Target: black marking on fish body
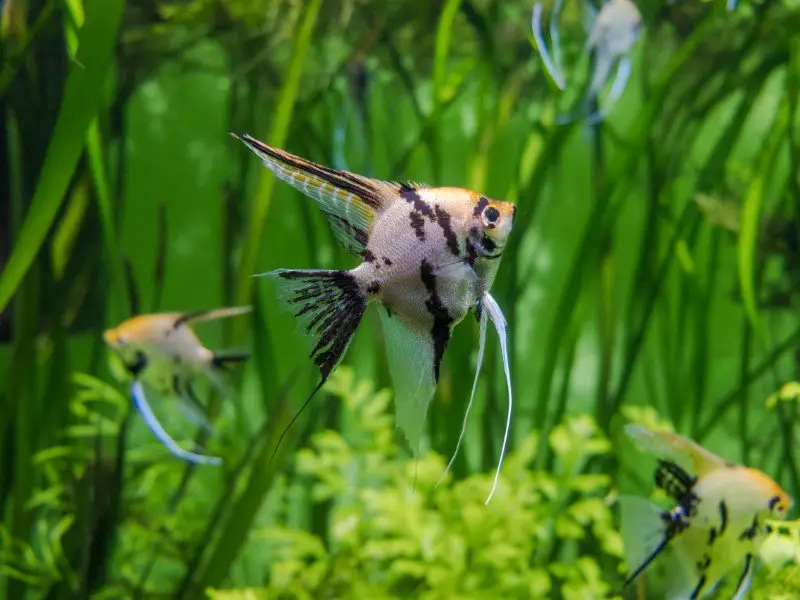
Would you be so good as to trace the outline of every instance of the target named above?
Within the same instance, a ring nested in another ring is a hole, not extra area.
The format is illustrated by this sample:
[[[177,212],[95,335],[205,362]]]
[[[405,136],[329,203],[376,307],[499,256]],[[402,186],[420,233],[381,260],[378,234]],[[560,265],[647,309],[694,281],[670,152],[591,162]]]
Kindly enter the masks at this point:
[[[382,258],[383,262],[386,266],[390,266],[393,264],[391,260],[388,257],[384,256]]]
[[[137,351],[134,362],[131,364],[126,364],[125,366],[126,370],[130,373],[133,378],[137,378],[144,370],[148,363],[148,359],[146,355],[141,351]]]
[[[422,215],[432,220],[434,217],[434,213],[429,204],[423,200],[416,189],[412,188],[401,189],[401,197],[412,204],[414,210],[418,212]]]
[[[430,295],[424,304],[434,321],[431,331],[434,347],[434,380],[438,383],[440,372],[440,366],[450,335],[450,328],[453,321],[446,308],[443,304],[436,288],[436,278],[432,266],[427,260],[423,259],[420,264],[420,277],[423,284]]]
[[[710,534],[708,542],[708,546],[712,546],[717,536],[717,532],[715,528],[711,526],[710,530]]]
[[[703,571],[707,570],[711,564],[711,558],[708,554],[704,554],[702,560],[697,562],[697,566],[698,570]]]
[[[773,511],[775,506],[779,501],[780,503],[780,496],[773,496],[769,501],[768,505],[769,511]]]
[[[368,284],[367,288],[367,293],[371,295],[377,294],[380,290],[380,283],[377,281],[373,281]]]
[[[489,254],[493,253],[497,248],[496,243],[490,238],[484,234],[482,241],[483,246]]]
[[[451,215],[437,204],[434,208],[435,217],[438,224],[441,228],[446,241],[447,246],[451,253],[456,256],[460,256],[460,250],[457,237],[452,227],[451,219]]]
[[[696,513],[696,506],[698,499],[692,490],[697,482],[697,477],[690,476],[687,472],[674,462],[660,459],[654,477],[655,485],[677,501],[679,506],[683,508],[687,514],[691,515]]]
[[[706,581],[706,577],[704,573],[700,578],[696,586],[692,592],[690,596],[690,600],[698,600],[700,593],[705,585]]]
[[[377,259],[375,255],[369,249],[365,249],[363,255],[363,257],[366,262],[371,263],[376,262]]]
[[[425,233],[424,226],[425,222],[420,212],[416,210],[412,210],[409,215],[410,219],[411,226],[415,233],[417,237],[420,241],[425,241]]]
[[[719,509],[721,520],[719,531],[719,535],[721,536],[725,530],[727,525],[727,506],[724,500],[719,501]]]
[[[749,540],[753,540],[757,534],[759,526],[758,521],[758,515],[756,515],[753,520],[751,526],[743,531],[739,538],[740,541]]]
[[[201,310],[197,311],[193,311],[181,314],[175,321],[172,328],[174,330],[176,330],[190,321],[209,313],[209,310]],[[165,337],[169,337],[171,331],[167,330],[165,333]]]
[[[489,200],[484,196],[480,196],[473,210],[473,216],[477,217],[480,216],[483,211],[489,203]]]
[[[752,560],[753,556],[750,552],[745,555],[745,564],[742,573],[741,573],[736,587],[734,592],[739,592],[752,566]]]

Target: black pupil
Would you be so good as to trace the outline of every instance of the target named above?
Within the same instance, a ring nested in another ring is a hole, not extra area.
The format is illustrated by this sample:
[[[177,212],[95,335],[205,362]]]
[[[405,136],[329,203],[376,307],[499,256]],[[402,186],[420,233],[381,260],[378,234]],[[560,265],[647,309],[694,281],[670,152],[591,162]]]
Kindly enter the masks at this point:
[[[496,222],[500,215],[499,211],[493,207],[488,207],[485,212],[486,219],[491,223]]]

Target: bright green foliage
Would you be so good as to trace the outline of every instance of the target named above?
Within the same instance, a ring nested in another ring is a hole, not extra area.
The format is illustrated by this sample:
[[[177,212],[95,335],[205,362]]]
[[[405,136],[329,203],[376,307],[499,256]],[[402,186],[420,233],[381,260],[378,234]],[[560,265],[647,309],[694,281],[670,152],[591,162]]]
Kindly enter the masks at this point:
[[[270,586],[260,591],[211,591],[210,598],[316,598],[481,598],[504,597],[551,598],[557,589],[567,599],[604,598],[611,588],[607,578],[621,556],[621,542],[605,499],[612,481],[608,475],[581,473],[586,460],[605,455],[610,447],[588,416],[570,418],[554,429],[549,440],[556,459],[551,472],[530,470],[536,447],[535,434],[526,435],[503,467],[499,491],[488,507],[483,505],[492,474],[477,474],[435,487],[445,467],[444,458],[429,452],[418,461],[399,455],[394,440],[389,391],[374,392],[371,383],[356,380],[352,371],[344,367],[333,376],[327,389],[341,398],[348,437],[329,430],[314,435],[309,448],[299,451],[295,460],[296,469],[311,488],[313,502],[334,502],[325,538],[288,527],[270,527],[253,532],[249,552],[260,552],[269,566]],[[595,548],[591,556],[576,557],[580,549]],[[281,501],[289,506],[293,501],[290,488]],[[555,561],[558,551],[575,559]]]

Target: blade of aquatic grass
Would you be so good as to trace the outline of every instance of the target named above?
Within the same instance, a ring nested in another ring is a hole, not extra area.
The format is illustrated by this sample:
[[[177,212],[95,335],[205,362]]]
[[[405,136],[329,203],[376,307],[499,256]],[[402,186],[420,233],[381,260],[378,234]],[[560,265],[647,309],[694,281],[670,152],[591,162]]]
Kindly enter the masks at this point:
[[[608,189],[598,195],[603,201],[595,202],[580,239],[579,247],[568,271],[568,277],[558,297],[556,314],[551,324],[550,332],[543,348],[544,360],[534,414],[534,426],[545,422],[552,383],[563,342],[563,332],[568,325],[573,311],[584,288],[584,281],[596,271],[599,242],[604,238],[632,185],[653,123],[665,100],[672,80],[679,74],[681,69],[704,38],[711,22],[707,17],[696,29],[664,69],[655,86],[652,97],[644,104],[632,128],[636,134],[618,176],[607,184]],[[537,459],[537,464],[546,458],[543,453]],[[547,436],[546,430],[542,435]]]
[[[800,341],[800,327],[798,327],[780,343],[772,347],[771,351],[754,367],[746,372],[737,386],[718,401],[707,419],[698,430],[694,439],[700,444],[705,439],[725,416],[731,408],[735,406],[740,399],[741,390],[748,388],[765,375],[769,373],[774,366],[785,354],[794,350]]]
[[[113,58],[117,31],[121,20],[124,4],[124,0],[107,0],[103,2],[92,2],[88,7],[85,24],[80,33],[80,44],[76,58],[83,66],[73,64],[66,83],[59,113],[26,220],[16,239],[11,256],[0,277],[0,313],[4,310],[35,258],[55,218],[83,149],[86,132],[102,101],[103,87]]]
[[[787,92],[782,100],[772,127],[765,144],[758,167],[746,191],[741,214],[741,224],[738,245],[738,270],[742,299],[748,318],[756,331],[760,330],[758,317],[755,284],[755,269],[756,253],[761,220],[761,214],[766,184],[773,172],[778,153],[784,145],[789,124],[790,110],[790,100]]]
[[[300,79],[309,49],[312,35],[321,6],[321,0],[311,0],[305,9],[301,24],[296,35],[292,56],[286,72],[286,78],[280,94],[269,136],[267,140],[269,144],[279,147],[284,146],[287,139],[300,84]],[[261,248],[263,233],[270,207],[275,178],[269,170],[265,168],[260,171],[258,184],[253,203],[244,240],[238,286],[234,295],[234,300],[237,305],[246,303],[250,300],[253,283],[252,275],[256,273],[259,253]],[[243,325],[234,325],[232,339],[238,342],[244,334]]]
[[[432,116],[437,125],[441,124],[441,117],[444,107],[447,72],[447,60],[451,41],[453,24],[462,0],[446,0],[442,8],[437,25],[435,40],[433,83],[433,98],[434,104]],[[441,133],[435,137],[436,149],[432,156],[432,176],[435,181],[439,181],[441,174],[441,166],[440,157],[442,156]]]

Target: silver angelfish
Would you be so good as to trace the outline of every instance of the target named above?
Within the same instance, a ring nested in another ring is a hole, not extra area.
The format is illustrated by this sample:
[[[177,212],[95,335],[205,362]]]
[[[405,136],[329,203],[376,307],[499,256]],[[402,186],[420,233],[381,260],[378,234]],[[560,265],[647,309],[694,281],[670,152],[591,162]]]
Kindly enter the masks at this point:
[[[468,189],[376,180],[346,171],[325,167],[263,143],[248,135],[234,136],[251,149],[276,176],[315,200],[331,225],[338,241],[352,254],[362,257],[362,262],[351,270],[314,270],[280,269],[263,275],[275,279],[279,297],[292,313],[311,342],[311,357],[320,371],[320,381],[288,426],[287,431],[342,359],[369,303],[379,305],[395,397],[396,420],[414,454],[418,453],[427,411],[439,378],[441,362],[454,327],[472,310],[478,309],[484,332],[486,318],[492,318],[500,337],[509,388],[509,421],[512,403],[506,341],[506,326],[501,311],[489,293],[517,210],[512,203],[491,199]],[[507,430],[489,502],[496,487],[508,434]],[[481,336],[480,356],[485,337]]]

